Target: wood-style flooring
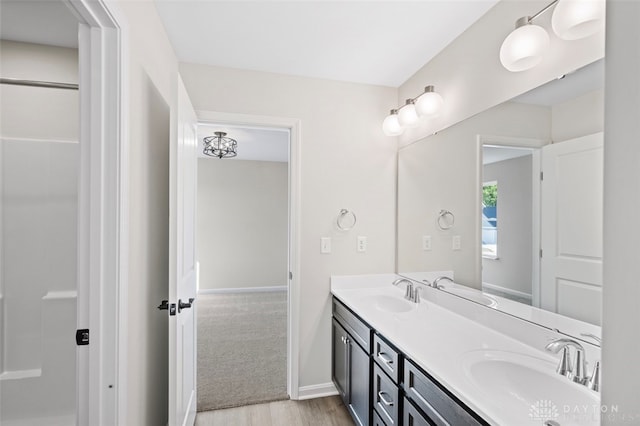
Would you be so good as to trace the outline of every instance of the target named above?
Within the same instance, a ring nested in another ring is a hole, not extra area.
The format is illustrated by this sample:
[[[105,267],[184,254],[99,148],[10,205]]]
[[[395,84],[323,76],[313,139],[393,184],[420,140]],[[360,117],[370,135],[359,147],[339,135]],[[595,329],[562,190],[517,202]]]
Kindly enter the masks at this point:
[[[212,411],[197,412],[195,426],[351,426],[355,425],[346,408],[338,396],[329,397],[298,401],[287,400]]]

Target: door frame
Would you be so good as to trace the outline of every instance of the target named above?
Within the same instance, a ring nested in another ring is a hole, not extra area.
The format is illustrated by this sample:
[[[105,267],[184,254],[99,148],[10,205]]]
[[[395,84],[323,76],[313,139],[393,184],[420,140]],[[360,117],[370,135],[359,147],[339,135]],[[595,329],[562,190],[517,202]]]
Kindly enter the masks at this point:
[[[476,187],[478,188],[476,200],[476,212],[482,212],[483,162],[483,145],[507,146],[534,149],[532,156],[532,260],[532,306],[540,307],[540,258],[538,254],[540,250],[541,215],[541,183],[540,179],[541,167],[541,149],[548,141],[541,139],[505,136],[485,135],[478,134],[476,140],[477,171],[476,178]],[[481,216],[476,220],[475,245],[478,262],[476,266],[476,275],[482,285],[482,231]]]
[[[128,32],[125,17],[114,0],[61,0],[77,18],[79,26],[80,183],[78,197],[78,271],[77,327],[90,329],[90,345],[77,347],[77,424],[106,425],[124,424],[126,409],[126,319],[128,268],[128,205],[129,145],[127,120],[128,114],[127,49]]]
[[[291,399],[295,400],[299,398],[299,332],[300,262],[300,244],[299,240],[300,220],[300,160],[301,120],[293,118],[253,115],[196,110],[196,114],[199,123],[216,124],[222,123],[241,126],[255,126],[289,129],[289,162],[288,166],[289,202],[289,237],[288,241],[289,249],[288,259],[289,263],[288,298],[287,343],[287,391]]]

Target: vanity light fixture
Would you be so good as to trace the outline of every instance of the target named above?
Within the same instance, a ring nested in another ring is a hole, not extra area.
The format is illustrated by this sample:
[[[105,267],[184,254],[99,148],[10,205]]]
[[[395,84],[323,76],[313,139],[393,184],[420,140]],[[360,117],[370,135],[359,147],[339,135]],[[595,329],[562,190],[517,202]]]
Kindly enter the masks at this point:
[[[231,158],[237,156],[237,141],[233,139],[226,137],[227,133],[219,131],[214,132],[214,136],[208,136],[203,139],[204,145],[203,153],[208,156],[217,157],[220,159],[225,158]]]
[[[433,85],[426,86],[423,94],[416,99],[415,105],[417,112],[420,117],[433,118],[440,114],[444,102],[442,96],[436,92]]]
[[[594,34],[604,28],[605,20],[605,2],[600,0],[561,0],[555,7],[552,18],[552,27],[557,36],[565,40],[577,40]]]
[[[419,118],[416,110],[415,103],[414,99],[407,99],[405,105],[401,107],[398,111],[398,121],[400,125],[404,128],[412,128],[417,126]]]
[[[398,118],[398,109],[392,109],[389,115],[384,119],[383,124],[383,132],[388,136],[399,136],[404,132],[404,128],[400,124]]]
[[[385,135],[390,136],[398,136],[402,134],[406,128],[412,128],[418,126],[420,118],[433,118],[440,114],[444,103],[442,96],[436,92],[433,85],[428,85],[422,94],[415,98],[407,99],[404,105],[397,109],[392,109],[389,115],[384,119],[382,127]]]
[[[500,60],[503,66],[508,70],[514,72],[523,71],[532,68],[541,62],[543,56],[549,45],[549,36],[546,30],[539,26],[531,23],[533,17],[522,17],[516,21],[516,29],[509,34],[502,44],[500,51]]]
[[[524,71],[532,68],[539,64],[547,50],[550,42],[548,33],[543,27],[533,24],[534,20],[555,6],[552,17],[552,27],[555,34],[563,40],[574,40],[584,38],[594,34],[603,28],[604,20],[605,4],[604,0],[554,0],[534,15],[522,17],[516,21],[515,30],[508,35],[502,44],[500,51],[500,61],[507,70],[514,72]]]

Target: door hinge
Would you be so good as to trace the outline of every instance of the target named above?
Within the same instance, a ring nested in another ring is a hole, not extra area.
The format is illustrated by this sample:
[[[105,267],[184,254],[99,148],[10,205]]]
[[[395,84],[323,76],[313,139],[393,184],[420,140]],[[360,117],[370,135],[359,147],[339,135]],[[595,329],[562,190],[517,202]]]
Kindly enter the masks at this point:
[[[289,273],[289,279],[292,280],[293,279],[293,275],[291,271]]]
[[[540,175],[540,180],[543,181],[544,175],[544,174],[541,170]]]
[[[89,338],[90,334],[89,329],[78,329],[76,332],[76,342],[78,346],[89,345]]]
[[[543,251],[541,248],[539,252],[539,257],[542,258],[543,256]]]

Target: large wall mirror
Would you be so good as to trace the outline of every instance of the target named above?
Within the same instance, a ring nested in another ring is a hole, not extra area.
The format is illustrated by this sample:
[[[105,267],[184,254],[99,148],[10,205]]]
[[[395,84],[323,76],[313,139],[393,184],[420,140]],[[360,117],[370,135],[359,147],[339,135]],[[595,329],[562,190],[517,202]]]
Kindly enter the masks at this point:
[[[426,271],[452,271],[454,283],[444,283],[442,289],[485,305],[595,343],[594,339],[585,335],[600,335],[602,281],[603,139],[604,115],[604,58],[444,130],[400,149],[398,159],[398,216],[397,273],[417,280]]]

